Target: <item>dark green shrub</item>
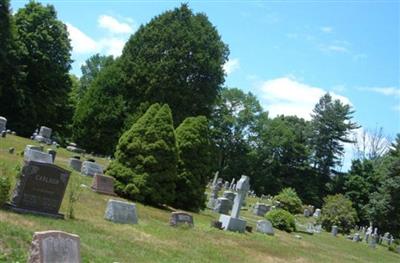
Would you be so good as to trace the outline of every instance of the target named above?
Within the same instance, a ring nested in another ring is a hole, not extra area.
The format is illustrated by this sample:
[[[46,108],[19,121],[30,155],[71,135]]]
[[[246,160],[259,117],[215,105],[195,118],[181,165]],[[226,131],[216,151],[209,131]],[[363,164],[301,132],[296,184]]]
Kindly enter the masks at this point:
[[[324,198],[324,204],[322,208],[322,215],[320,220],[324,229],[331,232],[331,227],[334,225],[338,226],[338,231],[345,234],[349,233],[357,221],[357,214],[355,209],[353,208],[352,203],[349,199],[345,198],[341,193],[336,195],[331,195]]]
[[[302,202],[300,198],[298,196],[296,192],[293,188],[284,188],[279,194],[274,197],[274,200],[280,202],[280,207],[285,210],[293,214],[302,212]]]
[[[267,213],[266,217],[272,224],[275,228],[288,232],[296,231],[295,219],[293,215],[289,212],[285,210],[281,209],[275,209]]]

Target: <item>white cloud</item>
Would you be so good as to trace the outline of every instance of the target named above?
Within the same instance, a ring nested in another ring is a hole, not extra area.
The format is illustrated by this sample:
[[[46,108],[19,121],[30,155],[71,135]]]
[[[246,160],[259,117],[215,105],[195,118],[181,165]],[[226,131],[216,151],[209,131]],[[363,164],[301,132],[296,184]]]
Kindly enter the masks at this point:
[[[315,87],[301,83],[290,77],[283,77],[281,78],[265,81],[261,83],[260,92],[261,101],[265,109],[267,109],[271,117],[283,114],[286,115],[294,115],[309,120],[311,119],[310,112],[311,114],[315,105],[319,100],[327,91],[321,88]],[[346,97],[337,94],[333,92],[329,92],[334,99],[339,99],[342,103],[351,105],[350,100]]]
[[[71,44],[73,48],[73,51],[77,53],[94,53],[98,51],[99,47],[96,41],[95,41],[70,23],[66,23],[69,36],[71,40]]]
[[[374,92],[379,93],[386,96],[395,96],[400,97],[400,88],[392,87],[363,87],[365,88],[361,88],[361,90],[365,90]]]
[[[115,57],[120,56],[121,54],[126,41],[126,40],[118,38],[104,38],[99,41],[99,44],[102,48],[103,53],[104,53],[107,55],[112,55]]]
[[[328,46],[323,46],[322,49],[326,51],[336,52],[343,53],[347,53],[349,52],[348,48],[343,46],[337,45],[326,45]]]
[[[226,74],[228,75],[232,73],[240,68],[240,64],[239,59],[235,58],[233,59],[229,59],[223,66],[223,68]]]
[[[333,32],[333,28],[328,26],[324,26],[326,27],[321,27],[320,30],[325,33],[329,33]]]
[[[128,23],[118,21],[117,19],[111,16],[105,15],[101,15],[98,19],[98,23],[99,27],[103,28],[114,34],[130,34],[134,32],[133,24],[132,19],[127,19]]]

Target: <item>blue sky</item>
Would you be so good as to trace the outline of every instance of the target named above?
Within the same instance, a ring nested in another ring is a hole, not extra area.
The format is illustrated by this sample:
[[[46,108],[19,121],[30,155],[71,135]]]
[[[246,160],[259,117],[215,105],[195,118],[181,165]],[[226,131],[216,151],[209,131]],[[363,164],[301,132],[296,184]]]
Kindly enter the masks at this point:
[[[225,43],[229,44],[230,52],[229,62],[224,66],[227,74],[225,86],[236,87],[254,93],[271,116],[278,114],[295,115],[309,119],[309,113],[321,95],[328,91],[336,98],[352,105],[355,111],[354,119],[366,129],[372,130],[376,127],[383,127],[385,134],[393,138],[400,130],[400,1],[217,1],[206,1],[187,1],[194,12],[204,12],[216,27]],[[90,55],[97,53],[119,55],[126,40],[138,27],[164,11],[180,5],[181,1],[135,1],[131,0],[119,1],[64,1],[48,1],[55,6],[59,17],[68,27],[74,50],[73,55],[74,62],[73,73],[80,75],[80,66]],[[14,12],[28,1],[11,1]]]

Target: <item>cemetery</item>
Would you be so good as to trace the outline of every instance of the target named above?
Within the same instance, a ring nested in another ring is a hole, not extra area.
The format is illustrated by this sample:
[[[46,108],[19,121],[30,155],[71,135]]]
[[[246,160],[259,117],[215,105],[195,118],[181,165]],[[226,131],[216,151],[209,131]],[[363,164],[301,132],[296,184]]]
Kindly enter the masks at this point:
[[[180,4],[174,1],[56,1],[45,2],[0,0],[0,262],[59,263],[104,262],[338,262],[400,262],[400,156],[398,64],[394,61],[398,54],[398,12],[400,4],[395,1],[343,3],[326,1],[289,3],[282,1],[196,1]]]
[[[59,147],[55,161],[61,172],[68,171],[70,177],[64,196],[48,193],[42,198],[55,198],[53,203],[44,203],[29,204],[28,209],[45,209],[34,213],[16,213],[9,209],[0,209],[0,231],[2,238],[0,250],[4,259],[34,262],[36,257],[48,257],[50,263],[53,256],[59,258],[63,257],[74,262],[80,256],[81,261],[107,262],[111,260],[125,262],[134,259],[140,262],[157,262],[161,259],[172,262],[190,261],[197,262],[211,261],[216,262],[296,262],[300,259],[309,262],[354,262],[355,257],[359,262],[398,262],[400,256],[387,250],[388,243],[392,242],[388,232],[374,243],[373,239],[374,229],[369,227],[361,227],[358,231],[354,230],[351,240],[339,233],[334,237],[334,229],[331,233],[318,229],[318,225],[313,225],[314,217],[301,214],[296,215],[298,231],[291,234],[273,227],[258,211],[265,212],[265,207],[273,206],[269,199],[255,198],[245,195],[246,206],[242,206],[238,215],[234,201],[227,214],[220,213],[208,208],[198,213],[188,213],[181,211],[171,212],[143,205],[139,202],[133,203],[114,196],[98,194],[90,189],[97,176],[91,177],[83,176],[77,171],[69,167],[71,153]],[[7,149],[12,146],[19,152],[23,153],[28,144],[30,149],[40,149],[38,143],[15,136],[9,136],[0,142],[0,157],[7,170],[11,170],[17,165],[24,162],[23,155],[9,154]],[[247,232],[239,233],[243,228],[237,229],[238,224],[234,222],[234,232],[220,230],[210,227],[211,220],[221,220],[222,216],[223,225],[239,218],[255,230],[251,233]],[[71,186],[79,187],[81,192],[79,200],[75,205],[75,219],[67,218]],[[39,215],[43,213],[64,214],[64,219]],[[90,157],[106,168],[109,161],[101,158]],[[217,198],[229,199],[221,187]],[[46,242],[51,242],[51,246],[42,253],[39,247],[46,246]],[[236,184],[247,189],[246,182],[242,183],[239,177]],[[36,165],[52,165],[54,164],[31,161]],[[53,179],[39,178],[55,185]],[[210,196],[215,187],[211,186],[207,191]],[[307,231],[307,223],[312,229],[312,236]],[[190,227],[170,227],[176,224]],[[237,190],[228,190],[236,196]],[[29,192],[29,183],[24,188]],[[120,205],[124,210],[115,209]],[[22,201],[22,209],[27,209]],[[294,235],[299,235],[301,239],[297,239]],[[65,255],[56,254],[65,251]],[[232,217],[231,211],[235,212]]]

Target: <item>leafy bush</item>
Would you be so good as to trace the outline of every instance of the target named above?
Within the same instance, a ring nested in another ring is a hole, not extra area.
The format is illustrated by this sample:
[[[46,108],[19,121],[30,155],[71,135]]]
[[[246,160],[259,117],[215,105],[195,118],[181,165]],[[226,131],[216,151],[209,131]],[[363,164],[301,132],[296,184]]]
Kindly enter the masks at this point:
[[[0,208],[8,199],[11,186],[10,180],[5,171],[5,168],[1,166],[0,167]]]
[[[338,226],[339,232],[348,234],[355,224],[357,220],[357,215],[356,210],[352,207],[352,202],[341,194],[331,195],[324,198],[324,204],[322,208],[322,212],[321,221],[323,228],[327,230],[327,231],[331,231],[332,226],[334,225]]]
[[[289,212],[285,210],[281,209],[275,209],[267,213],[266,218],[271,222],[274,227],[284,231],[289,232],[296,231],[295,219],[293,215]]]
[[[298,196],[296,192],[293,188],[284,188],[278,195],[274,197],[274,201],[279,201],[280,203],[280,207],[285,210],[293,214],[302,212],[302,202],[300,198]]]

